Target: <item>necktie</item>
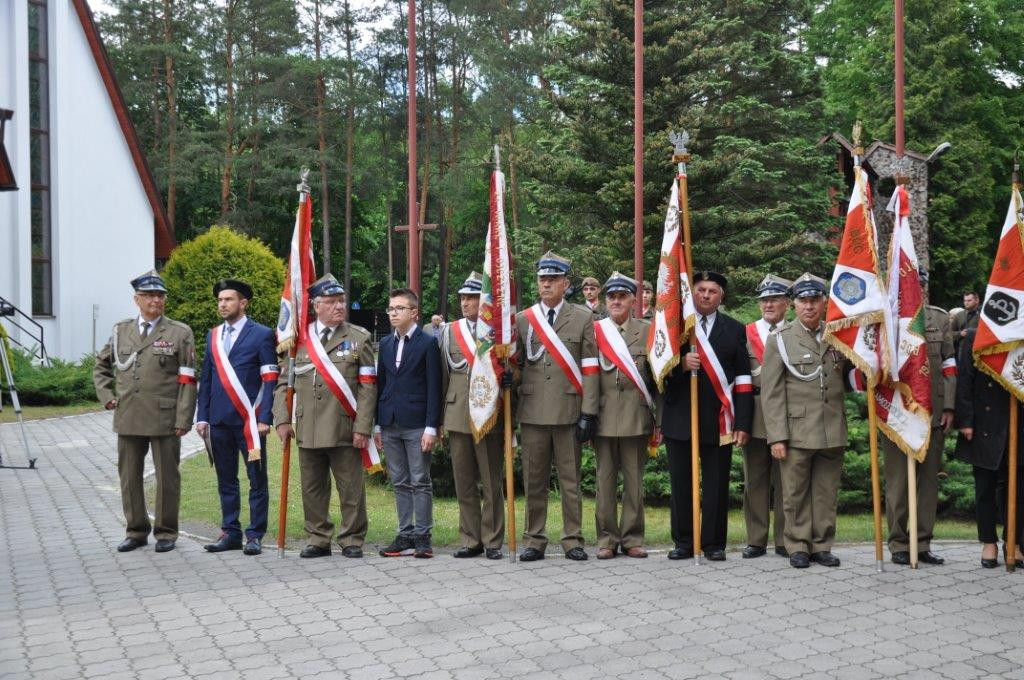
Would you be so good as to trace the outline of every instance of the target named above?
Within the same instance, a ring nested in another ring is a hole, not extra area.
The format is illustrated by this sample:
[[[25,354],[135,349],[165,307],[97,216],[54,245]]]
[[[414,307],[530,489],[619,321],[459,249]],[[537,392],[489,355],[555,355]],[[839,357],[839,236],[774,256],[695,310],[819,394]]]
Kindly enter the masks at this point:
[[[549,325],[553,326],[555,317],[555,310],[553,309],[549,309],[547,314]]]
[[[150,332],[152,324],[148,321],[144,321],[142,327],[141,337],[143,340],[146,339]]]
[[[232,347],[233,339],[232,341],[234,329],[231,325],[226,325],[224,329],[223,337],[223,341],[225,353],[229,353]]]
[[[321,341],[325,348],[331,335],[331,330],[329,327],[325,327],[321,332]]]
[[[705,334],[706,336],[707,332],[707,316],[702,316],[701,321],[701,326],[702,330]]]
[[[777,327],[775,323],[771,324],[769,328],[769,332],[773,332],[775,331]]]

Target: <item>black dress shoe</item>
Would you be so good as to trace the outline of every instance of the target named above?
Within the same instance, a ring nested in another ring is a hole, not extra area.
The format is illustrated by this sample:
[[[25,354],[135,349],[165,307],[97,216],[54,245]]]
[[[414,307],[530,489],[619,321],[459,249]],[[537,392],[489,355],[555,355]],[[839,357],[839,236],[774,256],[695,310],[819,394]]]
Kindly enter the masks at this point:
[[[801,569],[810,567],[810,561],[808,553],[800,551],[792,553],[789,557],[789,560],[792,567]]]
[[[487,559],[498,560],[503,558],[502,552],[500,548],[486,548],[485,553]]]
[[[909,551],[898,551],[891,554],[891,559],[892,563],[899,565],[910,565],[910,555]]]
[[[757,558],[766,554],[766,549],[760,546],[748,545],[741,552],[743,558]]]
[[[321,547],[314,545],[307,545],[300,553],[300,558],[315,558],[332,555],[332,551],[330,547]]]
[[[252,556],[261,554],[262,551],[261,538],[249,538],[246,542],[243,548],[243,554]]]
[[[679,548],[674,548],[668,552],[667,557],[671,560],[679,560],[690,559],[694,556],[692,550],[688,550]]]
[[[830,567],[836,567],[840,566],[840,560],[829,551],[822,551],[810,554],[810,560],[823,566]]]
[[[484,548],[470,548],[465,546],[460,548],[453,553],[453,558],[471,558],[476,557],[484,553]]]
[[[725,551],[721,549],[715,549],[711,550],[704,551],[704,556],[710,561],[726,561],[726,556]]]
[[[221,534],[220,538],[215,542],[204,546],[205,550],[212,553],[234,550],[239,550],[243,547],[242,542],[240,537],[233,537],[226,534]]]
[[[175,549],[176,539],[157,539],[155,546],[155,552],[162,553],[171,551]]]
[[[585,561],[588,559],[588,555],[582,547],[576,547],[572,548],[565,553],[565,558],[574,561]]]
[[[519,556],[519,560],[526,562],[541,560],[545,558],[544,552],[534,548],[525,548]]]
[[[127,537],[115,548],[119,552],[128,552],[143,546],[147,545],[147,539],[142,539],[131,537]]]
[[[946,561],[941,557],[930,551],[926,550],[927,551],[921,551],[918,556],[919,561],[929,564],[936,565],[942,565]]]
[[[342,548],[342,556],[348,558],[362,558],[364,553],[361,547],[356,545],[350,545]]]
[[[775,546],[775,554],[779,556],[785,557],[789,557],[789,552],[785,547],[781,546]]]

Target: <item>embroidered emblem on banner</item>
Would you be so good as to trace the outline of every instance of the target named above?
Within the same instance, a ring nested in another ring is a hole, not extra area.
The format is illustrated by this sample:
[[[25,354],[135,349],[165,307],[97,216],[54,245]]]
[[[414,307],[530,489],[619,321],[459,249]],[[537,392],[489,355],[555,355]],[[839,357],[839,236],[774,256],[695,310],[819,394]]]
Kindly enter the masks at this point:
[[[833,293],[843,302],[847,305],[852,306],[865,299],[867,292],[866,282],[861,278],[849,272],[842,272],[836,280],[833,286]]]

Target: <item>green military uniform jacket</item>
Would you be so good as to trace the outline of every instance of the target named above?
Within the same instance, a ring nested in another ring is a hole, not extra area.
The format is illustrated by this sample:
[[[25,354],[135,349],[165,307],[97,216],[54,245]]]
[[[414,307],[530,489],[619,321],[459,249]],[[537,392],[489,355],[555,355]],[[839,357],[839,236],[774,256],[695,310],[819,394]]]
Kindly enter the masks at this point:
[[[597,381],[599,396],[598,435],[605,437],[625,437],[651,434],[654,427],[654,415],[643,396],[628,376],[624,374],[608,359],[601,354],[599,349],[599,377]],[[645,321],[631,318],[621,328],[629,351],[652,398],[656,393],[656,387],[647,358],[646,343],[650,323]]]
[[[445,396],[442,425],[445,431],[472,434],[472,428],[469,417],[469,381],[471,368],[454,336],[454,324],[463,322],[460,320],[446,325],[442,331],[442,349],[441,353],[442,369],[442,391]],[[503,432],[503,411],[499,408],[497,421],[491,432]]]
[[[844,402],[846,374],[853,367],[843,356],[824,341],[818,343],[813,335],[797,320],[782,330],[770,334],[766,343],[761,375],[761,403],[768,443],[786,442],[790,447],[817,450],[846,446],[848,441]],[[787,367],[779,350],[777,338],[782,340],[792,370],[803,376],[813,375],[820,367],[821,373],[812,380],[802,380],[793,375]]]
[[[599,409],[596,371],[582,376],[583,395],[580,396],[561,368],[545,349],[536,333],[532,333],[524,312],[519,312],[516,320],[518,336],[517,365],[521,367],[520,384],[518,390],[518,418],[520,424],[541,425],[563,425],[576,424],[581,413],[597,414]],[[583,359],[596,359],[597,353],[594,336],[592,311],[585,307],[565,302],[555,319],[554,330],[583,373]]]
[[[606,306],[599,301],[594,308],[590,308],[585,302],[582,306],[589,310],[591,313],[595,322],[608,316]]]
[[[747,348],[751,369],[752,383],[755,394],[751,437],[758,439],[767,439],[767,434],[761,402],[759,396],[761,392],[761,381],[762,363],[755,354],[754,350],[748,338]],[[784,318],[777,326],[777,330],[782,330],[790,323]],[[767,346],[768,338],[765,339],[765,346]]]
[[[951,320],[947,312],[939,307],[928,305],[925,309],[925,335],[928,349],[929,367],[931,375],[932,427],[940,427],[943,410],[953,411],[955,407],[956,391],[955,347]]]
[[[352,445],[353,433],[370,435],[375,417],[377,396],[376,367],[370,333],[359,326],[344,321],[334,331],[325,347],[330,360],[342,375],[356,398],[356,416],[354,424],[312,363],[304,346],[298,350],[295,363],[294,396],[295,431],[298,445],[302,448],[330,448]],[[289,368],[285,362],[276,388],[273,411],[275,427],[290,422],[286,401]]]
[[[194,338],[192,330],[186,324],[161,316],[145,339],[141,338],[138,328],[138,317],[122,320],[115,325],[110,339],[97,356],[93,376],[97,396],[103,405],[116,400],[112,430],[121,435],[148,436],[167,436],[175,434],[175,429],[189,430],[193,423],[197,398]]]

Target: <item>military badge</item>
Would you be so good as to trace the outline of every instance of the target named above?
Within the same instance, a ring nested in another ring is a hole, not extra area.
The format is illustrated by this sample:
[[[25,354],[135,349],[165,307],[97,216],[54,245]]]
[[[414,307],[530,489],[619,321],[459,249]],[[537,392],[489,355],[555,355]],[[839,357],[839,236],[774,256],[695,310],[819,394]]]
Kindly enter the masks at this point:
[[[848,306],[852,306],[864,300],[866,296],[866,283],[863,279],[849,272],[842,272],[836,280],[833,286],[833,292],[836,297]]]

